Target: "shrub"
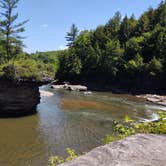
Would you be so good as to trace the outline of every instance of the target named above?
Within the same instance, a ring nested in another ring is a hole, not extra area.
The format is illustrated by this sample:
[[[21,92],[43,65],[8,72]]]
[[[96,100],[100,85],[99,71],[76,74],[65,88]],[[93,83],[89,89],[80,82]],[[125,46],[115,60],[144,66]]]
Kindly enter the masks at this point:
[[[41,81],[47,78],[53,79],[54,78],[54,74],[55,72],[53,66],[48,64],[44,64],[43,62],[38,61],[28,58],[30,59],[20,59],[12,61],[10,61],[6,64],[1,66],[1,71],[0,69],[1,76],[2,76],[8,79],[13,80],[24,80],[37,81]]]

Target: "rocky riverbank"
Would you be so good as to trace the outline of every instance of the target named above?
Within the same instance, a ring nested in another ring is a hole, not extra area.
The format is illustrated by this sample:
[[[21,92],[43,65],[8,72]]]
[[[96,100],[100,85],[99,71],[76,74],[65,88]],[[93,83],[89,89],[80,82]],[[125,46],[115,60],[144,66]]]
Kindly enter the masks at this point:
[[[40,99],[39,86],[37,83],[31,82],[15,82],[4,80],[0,80],[0,117],[4,117],[18,116],[22,116],[35,113],[37,105],[40,103]]]
[[[144,99],[147,101],[152,103],[161,105],[166,106],[166,96],[154,95],[150,94],[146,94],[144,95],[137,95],[136,97]]]
[[[119,141],[114,142],[107,145],[98,147],[86,154],[74,160],[60,165],[61,166],[165,166],[166,160],[166,149],[165,151],[166,143],[166,135],[142,134],[137,134],[139,135],[132,136]]]

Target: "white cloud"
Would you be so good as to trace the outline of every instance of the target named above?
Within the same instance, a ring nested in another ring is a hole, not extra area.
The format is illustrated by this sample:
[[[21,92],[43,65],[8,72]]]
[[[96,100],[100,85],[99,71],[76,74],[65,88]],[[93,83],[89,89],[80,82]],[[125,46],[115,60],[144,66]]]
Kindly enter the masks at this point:
[[[48,24],[42,24],[41,27],[44,28],[48,28]]]
[[[63,50],[69,48],[67,46],[61,45],[57,48],[60,50]]]

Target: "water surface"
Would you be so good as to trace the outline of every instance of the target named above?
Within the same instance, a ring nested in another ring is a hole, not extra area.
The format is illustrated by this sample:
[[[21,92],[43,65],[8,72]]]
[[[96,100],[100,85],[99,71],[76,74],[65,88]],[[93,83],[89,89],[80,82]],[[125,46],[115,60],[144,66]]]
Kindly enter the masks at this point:
[[[107,134],[111,133],[112,125],[112,121],[115,120],[121,121],[127,114],[137,121],[151,120],[157,118],[155,112],[157,110],[166,110],[166,108],[155,105],[148,104],[144,101],[136,98],[136,97],[128,95],[117,95],[106,92],[94,92],[90,95],[86,95],[82,92],[78,92],[58,91],[50,89],[47,87],[41,87],[41,89],[53,93],[53,95],[47,95],[42,97],[41,102],[38,106],[38,114],[22,118],[0,119],[0,130],[1,134],[0,139],[0,165],[7,166],[35,166],[37,165],[44,166],[48,164],[48,157],[53,155],[66,156],[65,149],[68,147],[75,149],[79,153],[87,152],[97,146],[102,144],[102,138]]]

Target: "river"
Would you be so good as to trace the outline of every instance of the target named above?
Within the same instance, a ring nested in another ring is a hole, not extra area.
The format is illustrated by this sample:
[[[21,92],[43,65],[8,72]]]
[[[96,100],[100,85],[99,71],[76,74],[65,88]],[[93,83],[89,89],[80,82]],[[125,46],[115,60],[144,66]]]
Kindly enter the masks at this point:
[[[102,139],[107,134],[111,134],[112,125],[112,121],[115,120],[119,121],[123,119],[125,115],[128,115],[137,121],[146,121],[158,118],[155,112],[157,110],[166,110],[166,107],[159,106],[151,104],[147,104],[145,101],[138,99],[135,96],[114,94],[107,92],[94,92],[88,96],[82,92],[72,92],[60,90],[53,90],[46,86],[39,88],[43,91],[47,93],[41,97],[41,102],[38,106],[36,115],[19,118],[0,119],[0,165],[5,166],[34,166],[38,165],[43,166],[47,165],[49,156],[55,155],[64,156],[66,155],[65,149],[69,147],[74,149],[79,153],[87,152],[97,146],[102,145]]]

